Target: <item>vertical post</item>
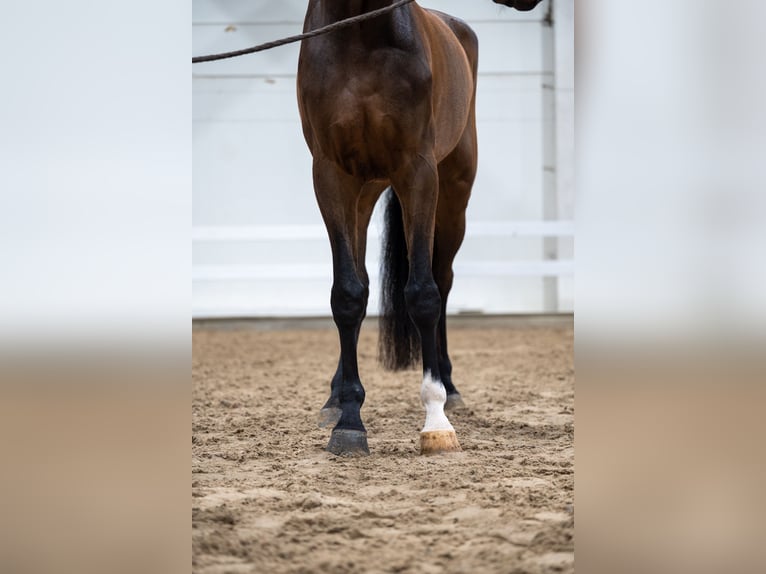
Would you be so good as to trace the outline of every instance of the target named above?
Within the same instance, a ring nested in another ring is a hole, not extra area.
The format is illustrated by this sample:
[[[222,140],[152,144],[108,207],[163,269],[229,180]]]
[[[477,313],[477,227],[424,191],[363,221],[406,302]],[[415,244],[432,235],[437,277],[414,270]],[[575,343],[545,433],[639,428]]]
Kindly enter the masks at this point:
[[[557,140],[556,75],[555,40],[556,22],[553,16],[554,6],[560,2],[551,0],[545,7],[542,22],[542,45],[543,83],[542,87],[543,171],[542,177],[543,193],[543,218],[547,221],[555,221],[560,217],[557,196],[558,165],[557,158]],[[547,313],[556,313],[559,309],[559,278],[555,275],[543,277],[543,310]],[[542,237],[542,257],[546,261],[559,259],[558,241],[556,237]]]
[[[574,143],[574,0],[553,0],[553,26],[555,53],[555,138],[557,215],[559,219],[574,220],[575,190]],[[558,279],[558,310],[568,312],[573,310],[574,279],[570,275]],[[574,238],[570,236],[557,238],[557,254],[560,259],[574,259]]]

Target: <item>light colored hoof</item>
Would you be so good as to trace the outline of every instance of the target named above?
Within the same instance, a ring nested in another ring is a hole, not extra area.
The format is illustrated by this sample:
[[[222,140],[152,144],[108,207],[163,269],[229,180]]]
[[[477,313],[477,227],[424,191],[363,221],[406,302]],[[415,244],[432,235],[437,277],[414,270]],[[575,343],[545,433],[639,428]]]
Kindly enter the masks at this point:
[[[427,455],[462,451],[454,430],[440,430],[438,431],[429,431],[421,432],[420,451],[421,455]]]
[[[347,456],[352,457],[365,456],[369,455],[369,451],[366,432],[357,430],[336,429],[332,432],[330,440],[326,448],[326,450],[338,456]]]
[[[460,394],[457,393],[447,395],[446,402],[444,407],[445,411],[452,411],[465,409],[467,408]]]
[[[340,408],[334,407],[330,407],[321,409],[318,415],[317,423],[320,428],[324,428],[328,426],[335,426],[339,420],[341,416],[342,412]]]

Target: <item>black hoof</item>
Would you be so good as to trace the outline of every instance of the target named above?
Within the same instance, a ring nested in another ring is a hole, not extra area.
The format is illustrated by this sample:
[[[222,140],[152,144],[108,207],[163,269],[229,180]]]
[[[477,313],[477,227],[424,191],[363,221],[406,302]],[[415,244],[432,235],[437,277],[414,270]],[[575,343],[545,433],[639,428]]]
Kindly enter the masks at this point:
[[[454,393],[452,394],[448,394],[445,405],[445,410],[453,411],[467,408],[460,394],[458,393]]]
[[[365,431],[341,429],[337,429],[332,432],[330,440],[327,446],[326,450],[338,456],[364,456],[369,455],[369,450],[367,442],[367,435]]]
[[[320,410],[318,417],[318,424],[319,428],[324,428],[328,426],[335,426],[341,417],[342,411],[339,407],[325,407]]]

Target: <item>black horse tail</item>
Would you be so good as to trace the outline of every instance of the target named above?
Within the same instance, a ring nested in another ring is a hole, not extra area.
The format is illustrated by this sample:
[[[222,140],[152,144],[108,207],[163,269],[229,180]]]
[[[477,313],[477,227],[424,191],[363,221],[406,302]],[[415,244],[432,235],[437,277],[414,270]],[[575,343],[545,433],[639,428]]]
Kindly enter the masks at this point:
[[[383,367],[389,370],[401,370],[411,366],[419,359],[421,346],[419,334],[407,311],[404,292],[409,273],[409,265],[401,205],[395,193],[389,187],[386,207],[381,259],[381,296],[379,326],[379,360]]]

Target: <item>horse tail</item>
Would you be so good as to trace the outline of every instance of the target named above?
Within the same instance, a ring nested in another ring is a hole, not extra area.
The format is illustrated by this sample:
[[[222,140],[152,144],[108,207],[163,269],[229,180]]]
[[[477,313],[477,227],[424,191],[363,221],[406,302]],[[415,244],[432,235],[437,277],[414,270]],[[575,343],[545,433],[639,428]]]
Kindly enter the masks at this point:
[[[402,370],[414,364],[420,356],[420,340],[418,332],[407,311],[404,292],[409,273],[409,265],[401,205],[395,193],[389,187],[385,213],[381,260],[381,296],[379,326],[379,360],[383,367],[389,370]]]

